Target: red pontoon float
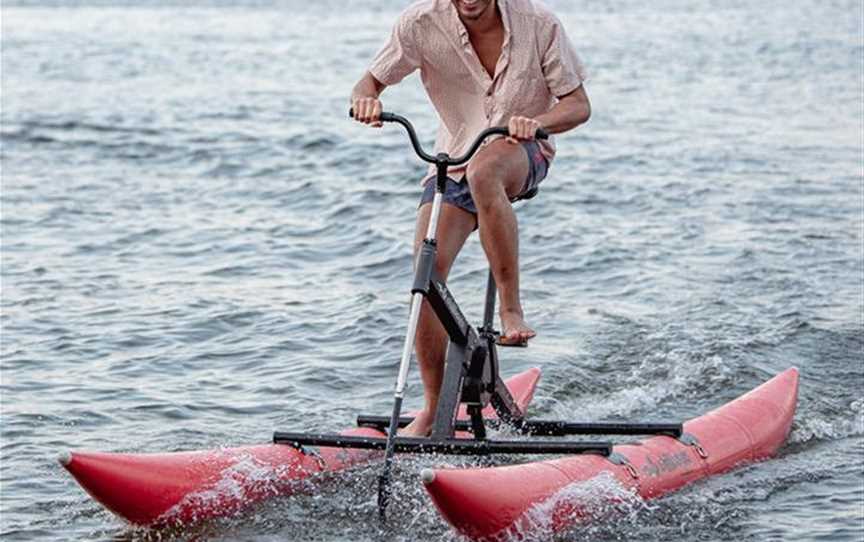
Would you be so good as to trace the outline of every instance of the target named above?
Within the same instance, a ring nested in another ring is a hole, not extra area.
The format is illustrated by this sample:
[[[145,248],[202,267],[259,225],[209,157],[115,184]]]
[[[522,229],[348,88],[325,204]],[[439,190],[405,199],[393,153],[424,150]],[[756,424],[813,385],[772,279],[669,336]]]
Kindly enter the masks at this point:
[[[614,477],[622,488],[646,499],[656,498],[697,480],[728,471],[737,466],[767,458],[775,454],[788,435],[796,408],[798,391],[798,370],[791,368],[737,399],[713,411],[684,423],[681,437],[655,436],[634,444],[614,445],[611,455],[582,455],[519,465],[461,470],[451,469],[424,471],[423,476],[426,488],[443,517],[460,533],[474,539],[495,538],[498,534],[529,532],[536,520],[531,511],[541,507],[549,522],[544,527],[554,531],[560,530],[590,514],[585,502],[556,497],[579,484],[587,484],[605,472]],[[614,492],[609,498],[620,499],[621,492]]]
[[[304,480],[321,473],[338,471],[380,456],[380,452],[362,450],[322,447],[316,451],[277,443],[253,446],[184,452],[143,454],[88,452],[71,452],[61,456],[60,462],[89,494],[109,510],[131,523],[142,526],[159,526],[171,524],[188,524],[233,513],[244,507],[272,496],[292,494]],[[519,407],[525,409],[532,399],[541,371],[535,368],[509,378],[505,383]],[[361,426],[344,431],[340,435],[382,439],[385,435],[377,428]],[[492,418],[496,415],[490,407],[484,414]],[[459,418],[465,419],[464,410]]]

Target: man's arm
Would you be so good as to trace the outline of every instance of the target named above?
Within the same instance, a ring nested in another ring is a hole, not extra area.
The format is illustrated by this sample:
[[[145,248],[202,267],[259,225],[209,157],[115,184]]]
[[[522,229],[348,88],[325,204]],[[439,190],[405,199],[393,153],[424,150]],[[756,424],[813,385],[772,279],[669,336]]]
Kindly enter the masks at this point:
[[[589,119],[591,112],[591,106],[583,85],[561,98],[548,112],[533,118],[518,116],[512,117],[509,122],[509,129],[512,137],[519,140],[528,140],[533,139],[537,129],[542,128],[550,133],[561,133],[572,129],[584,123]]]
[[[351,103],[355,113],[354,117],[360,122],[377,127],[382,125],[379,119],[382,107],[378,97],[387,86],[395,85],[411,73],[421,68],[422,59],[415,33],[417,14],[409,8],[398,17],[388,41],[375,57],[367,71],[352,90]]]
[[[558,102],[550,111],[535,118],[548,133],[561,133],[572,129],[584,123],[590,118],[591,108],[588,97],[582,85],[572,92],[559,98]]]
[[[354,87],[352,92],[351,101],[351,106],[354,112],[354,117],[357,121],[379,127],[383,124],[378,119],[382,110],[382,104],[378,98],[386,86],[375,78],[371,73],[367,71]]]
[[[354,113],[354,119],[361,123],[368,124],[379,128],[382,124],[378,119],[382,110],[382,104],[378,98],[386,86],[375,78],[371,73],[367,71],[354,87],[352,92],[351,101],[351,107]]]

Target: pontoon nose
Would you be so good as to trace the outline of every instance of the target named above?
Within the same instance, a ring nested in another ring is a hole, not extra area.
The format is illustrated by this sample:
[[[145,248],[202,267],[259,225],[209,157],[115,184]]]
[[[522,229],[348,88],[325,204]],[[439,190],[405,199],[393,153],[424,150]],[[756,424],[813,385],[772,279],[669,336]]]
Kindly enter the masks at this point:
[[[420,476],[424,484],[429,484],[435,481],[435,473],[433,469],[426,468],[421,471]]]
[[[66,451],[59,454],[57,458],[60,465],[64,467],[68,467],[72,460],[72,452]]]

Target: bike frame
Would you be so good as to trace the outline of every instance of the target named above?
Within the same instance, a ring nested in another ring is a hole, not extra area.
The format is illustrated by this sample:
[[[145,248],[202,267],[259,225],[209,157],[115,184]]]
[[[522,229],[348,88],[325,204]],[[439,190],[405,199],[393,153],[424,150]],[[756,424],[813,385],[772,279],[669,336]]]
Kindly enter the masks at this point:
[[[324,434],[275,432],[273,441],[305,450],[304,446],[321,446],[385,450],[384,467],[379,479],[378,509],[383,520],[389,497],[389,482],[394,453],[437,453],[483,455],[494,453],[568,454],[589,453],[599,454],[618,464],[626,460],[613,453],[611,442],[490,440],[486,438],[486,423],[498,427],[503,424],[525,434],[552,436],[579,434],[662,434],[681,439],[687,438],[680,423],[574,423],[559,421],[527,421],[500,376],[496,342],[499,336],[493,325],[496,293],[496,285],[491,270],[488,277],[482,326],[475,329],[470,325],[444,281],[435,270],[437,251],[437,229],[449,167],[466,164],[489,136],[509,135],[508,128],[498,127],[486,129],[478,136],[464,155],[452,159],[446,152],[433,156],[423,151],[412,124],[402,116],[387,112],[380,114],[380,121],[401,124],[406,130],[415,151],[421,160],[436,165],[436,188],[427,230],[416,261],[408,326],[395,388],[393,409],[390,417],[362,415],[358,417],[358,425],[387,429],[387,439]],[[430,436],[426,438],[396,436],[398,429],[410,423],[411,419],[401,417],[402,403],[422,305],[425,299],[446,331],[449,339],[442,386]],[[491,403],[499,420],[484,420],[481,410]],[[466,404],[469,422],[456,421],[461,404]],[[473,432],[473,438],[455,438],[456,430]],[[548,135],[539,129],[536,138],[545,139]]]

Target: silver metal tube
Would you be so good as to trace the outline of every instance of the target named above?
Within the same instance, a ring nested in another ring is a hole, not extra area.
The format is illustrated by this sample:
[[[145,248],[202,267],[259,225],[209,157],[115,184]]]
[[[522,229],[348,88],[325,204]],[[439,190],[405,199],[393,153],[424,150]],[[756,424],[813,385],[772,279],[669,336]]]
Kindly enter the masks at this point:
[[[419,317],[423,299],[422,293],[415,293],[412,297],[411,309],[409,318],[408,329],[404,344],[396,386],[395,397],[402,397],[407,379],[411,356],[413,352],[416,333],[419,321]]]
[[[437,231],[438,221],[440,213],[442,200],[442,194],[436,191],[433,201],[433,205],[428,226],[427,225],[426,239],[435,240]]]
[[[407,331],[404,344],[396,386],[395,393],[395,397],[403,397],[411,358],[413,352],[423,298],[422,293],[414,293],[412,297],[411,307]],[[426,239],[435,240],[435,238],[442,202],[442,194],[436,191],[433,201],[433,205],[427,230]]]

